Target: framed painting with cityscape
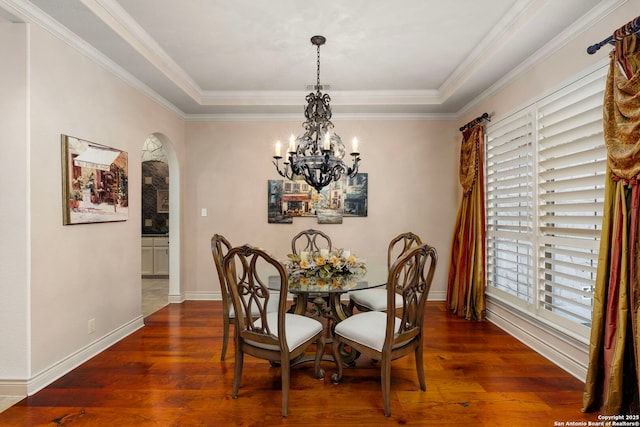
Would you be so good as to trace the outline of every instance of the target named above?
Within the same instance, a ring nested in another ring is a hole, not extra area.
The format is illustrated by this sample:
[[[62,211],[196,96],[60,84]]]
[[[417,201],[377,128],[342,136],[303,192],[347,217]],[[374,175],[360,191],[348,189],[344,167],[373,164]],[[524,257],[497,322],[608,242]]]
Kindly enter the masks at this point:
[[[368,173],[358,173],[352,178],[344,177],[340,180],[332,183],[318,192],[302,180],[297,181],[283,180],[268,180],[268,223],[292,223],[294,217],[316,217],[318,223],[331,224],[337,224],[342,223],[344,217],[367,217],[368,179]]]
[[[66,135],[61,135],[62,149],[63,225],[104,222],[123,221],[128,220],[128,157],[127,152]]]

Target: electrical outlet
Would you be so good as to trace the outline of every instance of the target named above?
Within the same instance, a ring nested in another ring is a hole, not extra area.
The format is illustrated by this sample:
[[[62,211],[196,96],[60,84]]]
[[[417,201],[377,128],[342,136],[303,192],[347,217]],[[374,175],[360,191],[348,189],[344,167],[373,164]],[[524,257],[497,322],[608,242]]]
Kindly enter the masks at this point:
[[[95,332],[96,327],[95,322],[95,318],[93,318],[88,320],[88,333],[90,334]]]

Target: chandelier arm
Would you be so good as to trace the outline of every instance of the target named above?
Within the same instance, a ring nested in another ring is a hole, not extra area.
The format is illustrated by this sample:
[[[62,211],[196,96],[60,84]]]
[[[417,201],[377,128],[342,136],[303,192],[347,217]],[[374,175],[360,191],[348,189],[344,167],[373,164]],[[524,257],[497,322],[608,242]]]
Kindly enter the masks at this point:
[[[351,177],[355,176],[355,174],[357,174],[359,166],[360,159],[358,153],[352,153],[353,158],[354,156],[353,162],[353,166],[347,169],[347,175]]]
[[[273,162],[279,175],[290,180],[293,180],[293,173],[289,173],[290,171],[289,165],[285,163],[285,166],[284,171],[281,170],[278,163],[278,159],[277,159],[273,161]]]

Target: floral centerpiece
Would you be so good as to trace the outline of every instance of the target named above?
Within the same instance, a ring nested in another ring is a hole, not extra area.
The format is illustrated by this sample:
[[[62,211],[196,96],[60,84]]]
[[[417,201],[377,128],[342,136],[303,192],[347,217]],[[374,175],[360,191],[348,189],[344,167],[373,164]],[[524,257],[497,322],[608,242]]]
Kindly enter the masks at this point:
[[[285,263],[291,278],[295,280],[297,286],[311,289],[313,287],[323,288],[323,286],[344,287],[354,286],[357,282],[357,278],[362,276],[366,271],[366,264],[365,260],[358,259],[355,254],[351,254],[349,250],[339,249],[331,251],[327,249],[309,252],[304,251],[299,254],[291,254],[287,255],[288,259]]]

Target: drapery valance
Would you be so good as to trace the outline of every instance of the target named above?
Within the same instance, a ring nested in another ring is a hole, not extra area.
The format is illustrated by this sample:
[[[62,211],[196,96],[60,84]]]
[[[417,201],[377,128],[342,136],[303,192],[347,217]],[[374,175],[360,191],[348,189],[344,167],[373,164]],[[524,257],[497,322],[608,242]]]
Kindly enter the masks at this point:
[[[621,179],[631,180],[637,178],[640,173],[640,75],[638,71],[640,63],[640,37],[636,35],[630,35],[617,43],[621,43],[611,55],[611,62],[604,102],[604,124],[605,142],[608,154],[608,162],[612,172]]]

